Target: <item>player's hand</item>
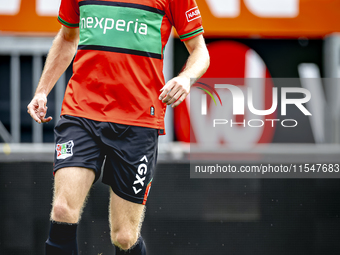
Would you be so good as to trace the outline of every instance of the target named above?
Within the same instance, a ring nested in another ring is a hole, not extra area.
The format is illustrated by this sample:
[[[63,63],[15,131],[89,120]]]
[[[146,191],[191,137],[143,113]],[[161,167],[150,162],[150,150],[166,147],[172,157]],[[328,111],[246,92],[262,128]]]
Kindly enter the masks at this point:
[[[47,102],[47,98],[45,94],[41,93],[37,94],[36,94],[28,106],[27,105],[28,110],[29,111],[27,111],[34,120],[39,123],[39,124],[48,122],[52,120],[52,117],[45,118],[45,117],[47,110],[47,105],[46,107]]]
[[[177,76],[166,83],[164,87],[160,90],[162,92],[159,97],[159,100],[162,100],[162,102],[167,104],[168,105],[172,105],[173,108],[179,105],[186,98],[190,91],[190,79],[183,77]]]

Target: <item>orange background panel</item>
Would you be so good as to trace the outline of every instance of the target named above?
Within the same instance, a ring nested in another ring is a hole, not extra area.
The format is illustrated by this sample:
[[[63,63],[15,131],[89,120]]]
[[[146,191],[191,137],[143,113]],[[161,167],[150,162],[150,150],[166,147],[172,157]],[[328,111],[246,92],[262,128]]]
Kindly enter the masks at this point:
[[[25,0],[21,1],[21,5],[20,10],[18,14],[14,16],[6,15],[0,15],[0,29],[1,33],[6,33],[10,32],[19,33],[34,33],[32,34],[41,33],[56,33],[61,27],[60,23],[57,21],[56,17],[45,17],[39,16],[36,12],[35,0]]]
[[[322,37],[330,33],[340,31],[340,20],[339,16],[340,4],[340,0],[300,0],[299,15],[294,18],[262,18],[257,16],[250,12],[242,0],[241,3],[240,15],[235,18],[216,18],[211,12],[205,0],[196,0],[199,6],[203,20],[203,24],[205,31],[205,36],[219,36],[246,37],[251,36],[274,37],[298,37],[302,36],[311,37]]]
[[[300,0],[299,15],[294,18],[262,18],[255,15],[247,9],[245,3],[241,1],[240,15],[235,18],[218,18],[214,16],[208,6],[206,0],[196,0],[201,12],[203,19],[203,24],[205,31],[205,36],[210,37],[222,36],[239,37],[298,37],[302,36],[314,38],[322,37],[330,33],[336,32],[340,32],[340,20],[339,16],[340,4],[340,0]],[[25,0],[21,2],[21,7],[19,13],[13,16],[0,15],[0,33],[20,33],[36,35],[38,33],[56,33],[60,28],[60,24],[57,22],[56,17],[43,17],[36,14],[35,0]]]

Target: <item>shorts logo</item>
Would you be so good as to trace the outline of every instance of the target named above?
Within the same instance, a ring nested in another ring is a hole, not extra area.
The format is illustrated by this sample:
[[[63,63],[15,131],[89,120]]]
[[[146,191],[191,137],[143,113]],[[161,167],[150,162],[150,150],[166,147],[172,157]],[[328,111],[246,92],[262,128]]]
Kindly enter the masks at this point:
[[[72,156],[73,154],[73,150],[72,150],[74,145],[73,140],[71,140],[65,143],[59,144],[56,145],[57,159],[65,159]]]
[[[198,8],[199,7],[195,7],[191,9],[186,12],[186,17],[188,22],[190,22],[201,17],[200,12]]]
[[[146,175],[148,168],[147,170],[147,166],[145,163],[141,163],[138,167],[137,173],[136,175],[136,179],[133,184],[133,185],[137,185],[135,186],[133,186],[134,193],[137,194],[141,191],[142,191],[142,188],[139,187],[144,187],[144,183],[146,178],[145,174]],[[140,161],[142,162],[145,160],[146,163],[148,163],[148,160],[145,154]],[[136,188],[136,187],[138,184],[139,189]]]

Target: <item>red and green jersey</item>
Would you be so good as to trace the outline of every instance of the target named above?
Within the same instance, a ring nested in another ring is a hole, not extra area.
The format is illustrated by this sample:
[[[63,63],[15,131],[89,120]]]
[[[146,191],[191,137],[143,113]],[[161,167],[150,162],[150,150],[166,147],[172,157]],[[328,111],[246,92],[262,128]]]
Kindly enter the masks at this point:
[[[87,118],[99,121],[112,122],[129,125],[141,126],[159,129],[164,129],[164,118],[166,105],[159,100],[160,90],[165,84],[163,74],[163,58],[164,48],[171,32],[172,26],[176,28],[181,40],[188,40],[203,33],[202,23],[200,13],[194,0],[103,0],[99,1],[75,0],[62,0],[58,20],[62,25],[72,28],[80,27],[80,39],[73,67],[73,75],[67,87],[62,107],[62,115],[70,115]]]

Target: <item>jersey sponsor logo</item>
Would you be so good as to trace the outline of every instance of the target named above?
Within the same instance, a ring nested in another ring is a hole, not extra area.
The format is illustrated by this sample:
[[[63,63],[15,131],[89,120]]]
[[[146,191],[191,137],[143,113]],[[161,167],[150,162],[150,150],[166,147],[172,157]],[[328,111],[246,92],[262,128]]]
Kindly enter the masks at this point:
[[[99,28],[103,30],[103,34],[106,34],[108,31],[113,29],[117,31],[128,32],[138,33],[142,35],[147,35],[148,31],[148,27],[147,24],[141,23],[139,23],[137,18],[135,21],[126,21],[121,19],[115,20],[111,18],[104,18],[92,17],[89,17],[85,18],[81,18],[81,29],[85,29],[86,28],[90,29],[92,28],[94,29]]]
[[[65,159],[69,157],[73,156],[73,147],[74,145],[73,140],[71,140],[65,143],[59,144],[56,145],[57,159]]]
[[[136,179],[133,184],[133,189],[135,194],[137,194],[142,191],[142,188],[140,187],[144,187],[144,183],[146,178],[146,174],[148,169],[146,164],[144,164],[149,162],[145,154],[140,160],[140,162],[146,162],[144,163],[141,163],[138,167],[136,177]]]
[[[186,15],[187,21],[190,22],[201,17],[200,12],[198,8],[199,7],[194,7],[196,8],[193,8],[189,10],[185,13]]]
[[[146,10],[134,8],[127,8],[119,6],[93,5],[84,5],[80,6],[80,38],[79,47],[87,47],[88,50],[95,50],[108,51],[150,57],[160,59],[162,58],[161,28],[163,16],[158,13],[152,12]],[[100,1],[93,1],[96,3],[103,3]],[[107,3],[116,3],[114,2],[104,2]],[[82,1],[82,3],[87,1]]]

